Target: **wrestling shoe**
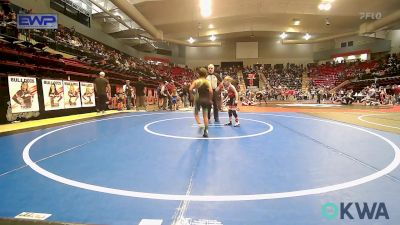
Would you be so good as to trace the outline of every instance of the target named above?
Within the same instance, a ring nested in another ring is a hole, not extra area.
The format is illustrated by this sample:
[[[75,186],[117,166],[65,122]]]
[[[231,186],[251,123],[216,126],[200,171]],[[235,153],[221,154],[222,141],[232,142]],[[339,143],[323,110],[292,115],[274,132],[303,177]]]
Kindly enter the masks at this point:
[[[209,130],[205,129],[203,135],[204,138],[208,138],[208,131]]]
[[[236,123],[235,123],[234,127],[240,127],[240,123],[238,122]]]
[[[226,123],[225,126],[232,126],[232,122],[228,122],[230,123]]]

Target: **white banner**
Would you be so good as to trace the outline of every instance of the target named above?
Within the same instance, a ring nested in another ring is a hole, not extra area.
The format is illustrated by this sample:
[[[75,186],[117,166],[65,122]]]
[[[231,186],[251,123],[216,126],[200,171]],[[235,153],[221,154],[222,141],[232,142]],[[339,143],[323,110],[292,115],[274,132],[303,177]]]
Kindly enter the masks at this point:
[[[63,81],[64,87],[64,104],[65,108],[77,108],[81,107],[81,102],[80,91],[79,82],[77,81]]]
[[[16,218],[21,219],[40,220],[45,220],[51,216],[52,214],[41,213],[27,212],[23,212],[14,217]]]
[[[63,86],[63,81],[61,80],[55,80],[43,79],[42,82],[42,88],[44,101],[45,111],[55,110],[64,109],[64,102],[63,95],[64,97]]]
[[[10,98],[12,113],[19,113],[24,112],[39,111],[39,105],[37,91],[37,87],[36,78],[30,77],[8,76],[8,82]]]
[[[94,87],[94,83],[80,82],[81,97],[82,103],[82,107],[94,107],[95,105],[95,100]]]

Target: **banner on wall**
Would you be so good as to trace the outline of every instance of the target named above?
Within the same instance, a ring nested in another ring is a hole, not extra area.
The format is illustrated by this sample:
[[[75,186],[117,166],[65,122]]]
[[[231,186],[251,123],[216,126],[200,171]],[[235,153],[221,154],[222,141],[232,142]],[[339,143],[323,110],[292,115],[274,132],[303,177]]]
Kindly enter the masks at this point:
[[[64,109],[64,101],[63,97],[64,97],[63,85],[63,81],[61,80],[57,80],[43,79],[42,82],[42,87],[44,103],[45,111],[55,110]]]
[[[10,98],[12,113],[30,112],[35,111],[39,111],[39,105],[37,91],[37,87],[36,78],[30,77],[8,76],[8,82]]]
[[[153,89],[147,88],[147,104],[155,104],[155,99],[154,95],[155,91]]]
[[[81,107],[81,102],[80,91],[79,82],[77,81],[63,81],[64,89],[64,102],[65,108],[77,108]]]
[[[93,83],[81,82],[80,83],[80,90],[82,103],[82,107],[94,107],[95,105],[95,100],[94,85]]]
[[[254,86],[254,81],[256,78],[256,74],[248,74],[247,78],[249,81],[249,86]]]

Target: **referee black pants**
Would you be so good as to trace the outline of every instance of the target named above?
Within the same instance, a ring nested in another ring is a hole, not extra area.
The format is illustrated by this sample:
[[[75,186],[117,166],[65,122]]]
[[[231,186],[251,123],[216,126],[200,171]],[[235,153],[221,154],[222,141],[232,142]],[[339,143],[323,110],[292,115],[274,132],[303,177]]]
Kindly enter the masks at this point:
[[[219,121],[219,109],[220,93],[219,91],[215,91],[214,89],[212,99],[212,105],[209,106],[208,111],[208,118],[210,121],[211,115],[211,106],[213,109],[214,119],[215,121]]]

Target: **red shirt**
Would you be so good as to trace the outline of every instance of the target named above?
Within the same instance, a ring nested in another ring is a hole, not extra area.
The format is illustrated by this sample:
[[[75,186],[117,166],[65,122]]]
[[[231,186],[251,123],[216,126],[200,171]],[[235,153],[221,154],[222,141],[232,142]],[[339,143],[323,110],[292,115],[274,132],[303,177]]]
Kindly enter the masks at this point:
[[[394,91],[395,94],[400,95],[400,86],[399,86],[395,88]]]
[[[228,92],[228,97],[233,98],[236,96],[235,93],[235,87],[231,84],[231,86],[230,84],[227,90]]]

